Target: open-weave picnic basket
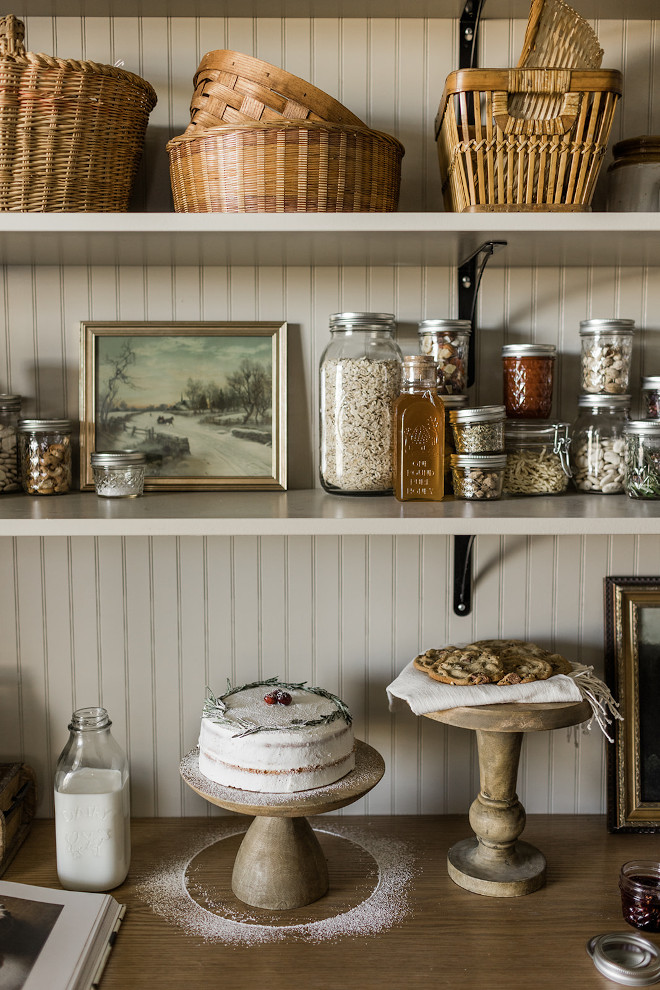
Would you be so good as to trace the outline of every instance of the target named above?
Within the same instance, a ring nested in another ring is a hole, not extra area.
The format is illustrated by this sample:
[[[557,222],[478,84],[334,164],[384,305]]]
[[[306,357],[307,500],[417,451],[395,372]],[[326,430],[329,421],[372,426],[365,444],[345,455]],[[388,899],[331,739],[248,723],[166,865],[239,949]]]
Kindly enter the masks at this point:
[[[175,211],[180,212],[338,212],[394,212],[398,205],[403,147],[394,137],[362,126],[304,120],[281,120],[277,122],[225,125],[204,129],[174,138],[167,144]]]
[[[26,212],[125,211],[142,151],[148,117],[156,102],[156,94],[148,82],[136,75],[113,66],[86,61],[67,60],[24,51],[24,24],[11,15],[0,18],[0,210]]]

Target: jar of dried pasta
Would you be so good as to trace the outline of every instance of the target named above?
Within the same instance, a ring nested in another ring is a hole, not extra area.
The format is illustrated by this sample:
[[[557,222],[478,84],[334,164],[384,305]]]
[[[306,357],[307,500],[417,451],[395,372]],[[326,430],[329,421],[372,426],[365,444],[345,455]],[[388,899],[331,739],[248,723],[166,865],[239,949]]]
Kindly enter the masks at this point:
[[[564,422],[511,420],[505,424],[505,446],[507,462],[504,478],[504,493],[512,495],[536,495],[563,494],[566,490],[571,474],[569,459],[569,424]]]
[[[72,424],[70,420],[62,419],[21,419],[18,424],[18,443],[22,485],[26,493],[36,495],[55,495],[69,493],[72,482],[72,451],[71,444]]]
[[[628,394],[629,386],[634,328],[634,320],[626,319],[591,319],[580,322],[581,354],[581,391],[587,393]]]
[[[456,453],[499,453],[504,451],[504,437],[505,409],[503,405],[490,405],[481,407],[451,410],[449,415]]]
[[[451,459],[453,491],[456,498],[472,500],[492,500],[501,498],[503,488],[503,480],[507,458],[505,454],[452,454]]]
[[[623,434],[625,425],[629,420],[631,395],[592,395],[579,395],[578,402],[579,413],[572,430],[570,453],[573,482],[578,491],[606,494],[618,494],[624,491],[625,460],[624,453],[625,445]]]
[[[467,320],[441,319],[429,319],[421,321],[418,325],[419,344],[421,353],[432,356],[436,362],[438,380],[437,389],[439,396],[463,394],[467,385],[467,370],[471,329],[471,322]]]
[[[556,355],[555,345],[535,344],[516,344],[502,346],[503,386],[503,397],[507,417],[523,418],[546,419],[551,415],[553,394],[554,370]]]
[[[393,314],[348,312],[330,316],[331,340],[323,353],[320,364],[320,480],[325,491],[340,495],[380,495],[393,494],[394,403],[401,391],[403,358],[395,338],[396,325]]]

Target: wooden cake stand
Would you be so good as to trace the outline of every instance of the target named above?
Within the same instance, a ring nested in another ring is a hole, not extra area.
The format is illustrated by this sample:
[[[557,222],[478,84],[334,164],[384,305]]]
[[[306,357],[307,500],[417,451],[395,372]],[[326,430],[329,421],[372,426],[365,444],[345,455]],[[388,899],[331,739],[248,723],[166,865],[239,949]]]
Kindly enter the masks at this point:
[[[474,730],[477,738],[480,775],[480,792],[470,807],[469,821],[476,836],[456,843],[448,852],[448,871],[451,878],[460,886],[472,892],[494,896],[518,896],[538,890],[545,882],[546,861],[542,853],[533,846],[518,839],[525,827],[525,811],[516,794],[516,784],[522,739],[525,732],[541,731],[571,726],[584,722],[592,716],[591,705],[586,701],[566,703],[522,704],[518,703],[456,708],[430,713],[426,717],[445,723]]]
[[[335,783],[309,790],[284,794],[265,794],[219,785],[202,776],[199,771],[197,747],[181,761],[180,771],[182,778],[196,793],[214,805],[242,814],[255,816],[244,837],[235,860],[232,876],[232,889],[237,898],[249,905],[274,910],[285,910],[304,906],[318,899],[328,891],[329,880],[326,860],[318,840],[306,816],[331,812],[354,802],[373,788],[384,775],[385,765],[381,755],[366,743],[356,740],[355,769]]]

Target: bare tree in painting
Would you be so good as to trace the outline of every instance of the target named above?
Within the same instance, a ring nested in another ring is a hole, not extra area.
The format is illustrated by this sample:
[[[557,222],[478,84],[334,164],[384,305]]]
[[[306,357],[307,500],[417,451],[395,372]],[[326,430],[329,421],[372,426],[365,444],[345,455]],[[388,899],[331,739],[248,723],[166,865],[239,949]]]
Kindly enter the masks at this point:
[[[227,376],[227,385],[236,398],[237,403],[245,412],[243,423],[247,423],[254,414],[256,424],[270,405],[270,396],[272,389],[271,377],[261,363],[245,358],[241,363],[238,371]]]
[[[112,369],[107,382],[107,389],[102,398],[99,411],[99,425],[107,425],[110,413],[115,409],[115,401],[120,385],[125,385],[130,388],[136,388],[135,383],[128,373],[128,369],[136,360],[136,355],[129,340],[125,340],[118,355],[114,357],[106,358]]]
[[[205,389],[201,381],[189,378],[186,385],[185,394],[191,409],[195,412],[200,411],[204,406],[206,402],[206,394]]]

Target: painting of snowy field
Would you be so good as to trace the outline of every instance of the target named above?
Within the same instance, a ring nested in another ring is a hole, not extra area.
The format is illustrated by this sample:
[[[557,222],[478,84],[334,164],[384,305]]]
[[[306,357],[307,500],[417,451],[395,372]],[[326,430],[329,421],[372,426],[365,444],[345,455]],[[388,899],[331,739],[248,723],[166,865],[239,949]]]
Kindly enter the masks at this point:
[[[286,391],[285,324],[83,324],[83,370],[85,385],[85,412],[83,418],[84,488],[91,484],[87,464],[91,451],[137,450],[146,454],[145,488],[285,488],[285,456],[284,446]]]

